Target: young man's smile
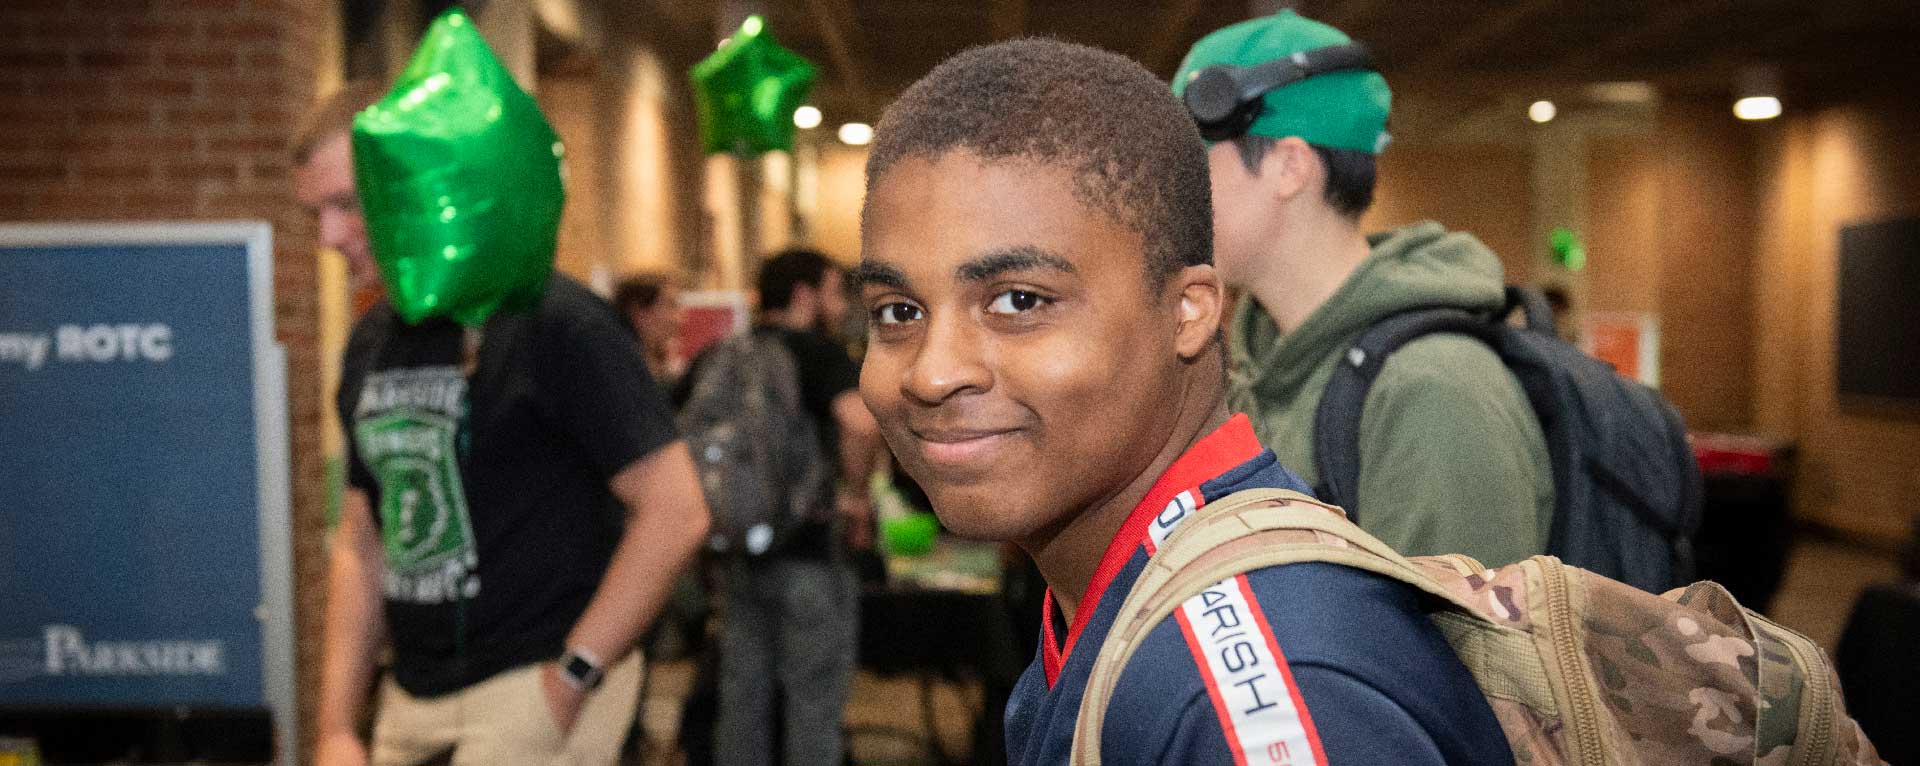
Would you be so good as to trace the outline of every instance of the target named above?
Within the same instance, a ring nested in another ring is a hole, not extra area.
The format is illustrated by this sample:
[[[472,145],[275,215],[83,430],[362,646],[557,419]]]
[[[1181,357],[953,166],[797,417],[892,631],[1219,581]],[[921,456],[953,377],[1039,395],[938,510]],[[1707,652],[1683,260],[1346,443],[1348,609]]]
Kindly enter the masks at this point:
[[[910,425],[907,429],[918,442],[922,456],[929,465],[940,469],[958,472],[969,468],[988,464],[1013,447],[1012,443],[1022,432],[1016,428],[916,428]]]

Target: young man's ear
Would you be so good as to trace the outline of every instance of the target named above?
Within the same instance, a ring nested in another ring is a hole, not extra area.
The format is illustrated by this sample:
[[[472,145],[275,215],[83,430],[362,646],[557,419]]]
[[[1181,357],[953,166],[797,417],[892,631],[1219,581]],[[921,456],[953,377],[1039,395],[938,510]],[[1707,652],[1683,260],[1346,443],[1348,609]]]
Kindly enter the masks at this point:
[[[1283,203],[1291,201],[1302,194],[1318,188],[1324,182],[1319,179],[1325,174],[1317,155],[1309,144],[1296,136],[1276,140],[1260,160],[1260,176],[1277,201]]]
[[[1178,328],[1176,336],[1176,351],[1182,359],[1190,361],[1208,350],[1220,329],[1225,305],[1224,285],[1213,265],[1185,266],[1171,277],[1170,284],[1176,291]]]

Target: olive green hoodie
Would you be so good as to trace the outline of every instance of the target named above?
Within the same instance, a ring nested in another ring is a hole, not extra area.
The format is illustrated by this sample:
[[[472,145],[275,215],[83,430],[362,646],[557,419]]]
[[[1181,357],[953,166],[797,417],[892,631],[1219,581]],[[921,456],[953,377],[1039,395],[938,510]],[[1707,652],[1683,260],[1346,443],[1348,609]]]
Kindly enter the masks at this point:
[[[1544,552],[1553,506],[1552,476],[1542,432],[1518,382],[1489,347],[1463,335],[1431,335],[1406,344],[1385,363],[1365,402],[1360,431],[1359,524],[1406,555],[1465,553],[1492,567]],[[1232,322],[1230,404],[1250,415],[1257,432],[1284,464],[1312,483],[1319,481],[1312,452],[1314,416],[1336,361],[1360,333],[1381,319],[1413,308],[1447,306],[1487,312],[1503,305],[1503,274],[1498,258],[1469,233],[1447,232],[1437,223],[1424,222],[1369,237],[1372,253],[1329,299],[1292,332],[1282,335],[1268,313],[1250,297],[1242,301]]]

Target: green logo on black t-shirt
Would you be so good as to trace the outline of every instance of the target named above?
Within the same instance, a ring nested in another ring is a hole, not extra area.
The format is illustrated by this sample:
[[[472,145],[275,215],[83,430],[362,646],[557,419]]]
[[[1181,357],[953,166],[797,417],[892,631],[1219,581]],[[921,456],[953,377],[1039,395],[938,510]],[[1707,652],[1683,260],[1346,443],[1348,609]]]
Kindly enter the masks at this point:
[[[385,595],[389,600],[418,604],[437,604],[476,597],[480,589],[474,535],[460,475],[457,442],[465,409],[466,379],[458,367],[444,366],[379,371],[368,374],[355,414],[354,435],[361,458],[379,485],[378,511],[386,561]]]

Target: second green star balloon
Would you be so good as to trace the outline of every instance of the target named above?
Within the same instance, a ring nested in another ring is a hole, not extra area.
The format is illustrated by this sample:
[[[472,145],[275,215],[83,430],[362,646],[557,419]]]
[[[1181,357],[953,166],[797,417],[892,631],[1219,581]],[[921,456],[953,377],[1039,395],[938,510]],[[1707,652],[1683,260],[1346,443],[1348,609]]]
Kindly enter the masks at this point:
[[[731,152],[752,153],[792,149],[794,112],[804,101],[817,73],[815,67],[797,54],[775,43],[760,16],[752,16],[711,55],[694,66],[691,73],[703,147],[707,153]]]
[[[560,164],[562,146],[531,96],[516,84],[462,10],[455,8],[440,16],[428,29],[413,57],[385,98],[355,117],[353,135],[356,180],[374,255],[394,307],[408,324],[443,316],[469,326],[478,326],[497,310],[523,307],[538,302],[551,272],[564,194]]]

